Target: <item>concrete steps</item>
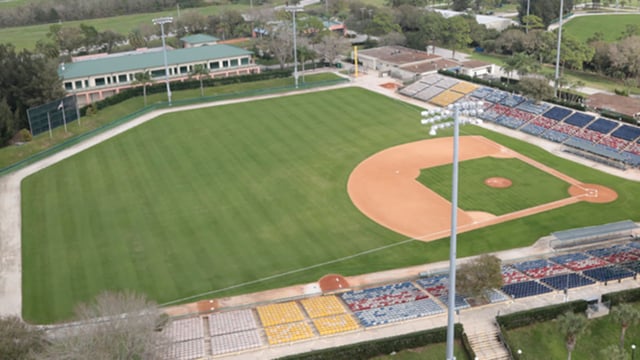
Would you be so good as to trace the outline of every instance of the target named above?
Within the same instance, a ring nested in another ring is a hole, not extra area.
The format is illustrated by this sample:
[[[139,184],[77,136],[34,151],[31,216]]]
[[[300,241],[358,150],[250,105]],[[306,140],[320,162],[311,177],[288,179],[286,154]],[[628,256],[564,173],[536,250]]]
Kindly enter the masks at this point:
[[[486,324],[485,326],[475,328],[469,333],[467,335],[469,342],[476,355],[478,360],[511,360],[510,356],[506,348],[502,344],[499,339],[498,333],[499,333],[497,326],[493,324]]]

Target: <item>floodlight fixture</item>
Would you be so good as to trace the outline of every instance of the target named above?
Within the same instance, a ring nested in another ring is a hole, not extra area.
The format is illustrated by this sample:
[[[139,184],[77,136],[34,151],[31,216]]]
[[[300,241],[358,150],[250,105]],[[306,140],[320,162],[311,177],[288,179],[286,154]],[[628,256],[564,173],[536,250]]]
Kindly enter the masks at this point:
[[[162,17],[160,18],[156,18],[152,20],[153,24],[160,25],[161,29],[161,34],[163,53],[165,72],[165,78],[167,94],[168,102],[169,106],[173,105],[172,104],[172,96],[169,81],[169,75],[168,62],[165,37],[166,37],[164,29],[164,24],[173,23],[173,17]]]

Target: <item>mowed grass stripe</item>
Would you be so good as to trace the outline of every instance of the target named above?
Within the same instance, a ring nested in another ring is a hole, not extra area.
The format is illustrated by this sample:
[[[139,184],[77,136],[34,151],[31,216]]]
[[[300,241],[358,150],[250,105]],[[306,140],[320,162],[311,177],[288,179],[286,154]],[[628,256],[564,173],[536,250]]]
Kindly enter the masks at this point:
[[[502,215],[569,197],[569,184],[518,159],[503,159],[488,157],[463,161],[459,165],[459,207],[467,211],[482,211],[497,215]],[[451,199],[451,186],[452,164],[432,168],[422,169],[418,180],[446,199]],[[507,188],[495,188],[485,185],[485,180],[491,177],[502,177],[512,181],[512,185]]]
[[[406,239],[370,221],[353,206],[346,193],[346,182],[354,166],[373,154],[394,145],[424,139],[426,130],[418,122],[419,109],[361,89],[351,88],[178,113],[160,117],[23,180],[23,315],[28,321],[51,322],[67,318],[75,304],[111,285],[142,291],[160,303],[218,290],[394,244]],[[460,235],[460,256],[530,244],[535,236],[577,225],[593,225],[594,215],[605,209],[602,221],[627,219],[640,205],[637,199],[622,195],[622,205],[577,204],[551,214],[542,214],[485,230]],[[211,295],[216,297],[314,281],[327,273],[358,274],[446,259],[449,242],[440,240],[428,244],[413,242],[337,263]],[[465,131],[486,135],[551,166],[569,169],[569,175],[592,182],[600,176],[594,171],[554,157],[531,146],[473,127],[465,127]],[[91,234],[90,242],[66,238],[61,230],[49,233],[46,224],[59,223],[73,215],[76,226]],[[55,180],[75,176],[91,186],[80,186],[55,195]],[[639,185],[605,177],[605,181],[627,191],[640,191]],[[113,277],[122,283],[102,278],[112,271],[96,269],[89,264],[122,268]],[[83,274],[72,289],[66,284],[74,273]],[[72,266],[67,256],[87,260]],[[41,301],[55,297],[55,308]],[[50,242],[52,247],[39,247],[41,241]]]

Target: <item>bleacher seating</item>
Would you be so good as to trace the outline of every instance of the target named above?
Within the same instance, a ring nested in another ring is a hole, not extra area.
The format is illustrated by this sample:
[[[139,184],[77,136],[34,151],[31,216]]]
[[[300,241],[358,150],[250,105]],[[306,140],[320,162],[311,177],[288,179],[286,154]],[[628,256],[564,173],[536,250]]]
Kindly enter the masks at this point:
[[[634,141],[640,137],[640,127],[635,126],[626,124],[623,124],[610,135],[612,136],[629,141]]]
[[[175,342],[204,338],[203,323],[201,317],[194,317],[192,318],[182,319],[171,321],[163,331],[166,337]]]
[[[300,301],[310,318],[315,318],[346,313],[346,309],[338,299],[336,296],[330,295],[332,296],[319,296],[313,297],[306,299]]]
[[[492,103],[498,103],[503,99],[509,95],[507,92],[500,90],[496,90],[486,96],[484,100],[488,101]]]
[[[423,101],[427,101],[441,93],[445,91],[446,90],[436,87],[427,87],[414,95],[414,97],[418,99]]]
[[[525,281],[523,282],[518,282],[505,285],[501,288],[502,291],[510,296],[515,299],[526,297],[538,295],[554,291],[552,289],[546,286],[535,281]]]
[[[605,136],[600,140],[599,144],[604,145],[614,149],[618,151],[623,149],[629,145],[629,142],[625,140],[611,136]]]
[[[635,167],[640,167],[640,155],[626,151],[625,151],[621,153],[622,158],[624,159],[623,161],[628,164]]]
[[[545,117],[553,120],[560,121],[570,115],[573,111],[566,108],[563,108],[558,106],[554,106],[546,112],[544,114]]]
[[[522,96],[514,94],[509,94],[498,102],[501,104],[512,108],[513,108],[522,103],[526,100],[526,98]]]
[[[433,296],[438,297],[448,294],[448,289],[449,283],[448,278],[448,274],[441,274],[419,279],[418,278],[417,283]]]
[[[323,336],[328,335],[350,331],[357,330],[359,326],[356,320],[349,314],[341,314],[332,316],[317,318],[313,319],[313,323],[319,334]]]
[[[564,122],[578,127],[580,128],[584,127],[592,121],[595,117],[591,115],[580,112],[575,112],[570,116],[565,119]]]
[[[205,356],[205,348],[204,339],[196,339],[192,340],[172,343],[167,349],[166,354],[166,359],[177,360],[187,360],[200,359]]]
[[[515,268],[524,273],[528,276],[535,279],[552,276],[569,272],[567,268],[544,259],[535,260],[527,261],[511,264]]]
[[[625,149],[626,151],[636,155],[640,155],[640,139],[639,142],[633,143],[631,144]]]
[[[554,142],[561,143],[568,139],[569,135],[565,133],[558,131],[554,129],[549,129],[542,134],[541,137],[545,139],[550,140]]]
[[[580,130],[580,128],[576,126],[564,123],[565,122],[559,122],[552,130],[557,131],[568,135],[572,135],[578,131]]]
[[[232,311],[227,312],[215,313],[209,315],[209,328],[211,336],[229,333],[248,330],[257,328],[258,324],[252,310],[250,309],[246,309],[242,310]]]
[[[441,80],[432,85],[442,88],[446,90],[454,86],[460,82],[459,80],[452,78],[444,76],[441,76]]]
[[[578,149],[596,154],[604,157],[622,162],[625,160],[624,157],[613,148],[607,146],[602,144],[595,144],[587,140],[582,139],[574,137],[571,137],[563,144],[574,147]]]
[[[211,346],[212,354],[215,355],[225,354],[249,349],[263,346],[264,344],[258,329],[251,330],[241,331],[213,336],[211,338]]]
[[[606,266],[607,262],[599,258],[588,255],[584,253],[573,253],[571,254],[561,255],[549,258],[549,260],[562,265],[565,267],[574,271],[581,271],[590,269],[598,267]]]
[[[547,118],[543,116],[540,116],[533,119],[532,119],[531,123],[547,129],[549,129],[553,127],[557,124],[557,122],[551,119]]]
[[[536,115],[540,115],[545,112],[551,108],[551,105],[548,104],[543,102],[536,103],[536,102],[532,100],[528,100],[518,105],[516,108]]]
[[[483,99],[490,94],[494,92],[494,89],[487,87],[480,87],[473,91],[470,95],[478,99]]]
[[[619,125],[618,123],[612,120],[610,120],[602,118],[598,118],[598,119],[586,127],[590,130],[591,130],[605,134],[609,133]]]
[[[577,137],[588,141],[594,143],[598,143],[601,139],[605,137],[605,135],[599,132],[594,131],[587,128],[582,128],[577,131],[577,132],[572,135],[575,137]]]
[[[517,269],[510,266],[502,266],[501,272],[504,284],[509,284],[531,280],[529,277]]]
[[[445,107],[455,102],[464,96],[463,94],[454,91],[446,90],[441,93],[433,97],[428,101],[433,104],[441,107]]]
[[[521,128],[520,131],[533,135],[537,136],[541,134],[547,130],[547,128],[537,125],[533,123],[528,123]]]
[[[458,310],[468,308],[470,307],[470,305],[467,301],[462,295],[456,294],[455,295],[455,309]],[[438,297],[438,298],[444,305],[448,307],[449,303],[448,295],[448,291],[443,295]]]
[[[596,256],[610,263],[614,263],[614,264],[637,260],[640,258],[636,253],[635,249],[629,247],[625,245],[616,245],[611,247],[596,249],[585,251],[591,255]]]
[[[314,336],[310,325],[305,322],[301,321],[302,322],[287,323],[269,327],[265,327],[265,334],[270,345],[273,345],[303,340],[311,338]]]
[[[637,274],[640,273],[640,261],[632,261],[628,262],[619,264],[619,266],[621,266]]]
[[[404,95],[412,97],[413,96],[419,92],[430,86],[429,84],[421,82],[422,81],[417,81],[399,90],[400,93]]]
[[[575,273],[569,273],[565,274],[542,278],[540,281],[551,287],[555,288],[557,290],[561,290],[584,286],[591,285],[595,283],[595,281]]]
[[[490,289],[486,291],[485,292],[486,296],[490,302],[491,303],[496,303],[506,301],[508,300],[508,297],[503,293],[495,289]]]
[[[463,94],[465,95],[470,93],[479,87],[477,85],[464,81],[462,81],[457,84],[453,85],[450,89],[452,91],[458,92]]]
[[[395,284],[361,290],[356,290],[347,292],[340,295],[343,300],[352,311],[359,311],[369,309],[373,309],[403,303],[411,302],[422,299],[428,298],[428,295],[419,289],[409,281],[403,283]]]
[[[605,282],[614,280],[618,280],[634,276],[633,272],[616,265],[609,266],[597,268],[586,270],[582,272],[584,275],[596,280],[600,282]]]
[[[289,302],[259,306],[256,309],[257,311],[263,326],[265,327],[304,320],[304,315],[295,301],[289,301]]]
[[[430,316],[444,312],[441,306],[431,299],[422,299],[417,301],[378,308],[374,308],[367,310],[356,312],[355,315],[363,326],[368,327],[391,323],[421,317]]]
[[[438,74],[430,74],[420,79],[419,81],[425,83],[429,85],[432,85],[442,80],[442,76]]]

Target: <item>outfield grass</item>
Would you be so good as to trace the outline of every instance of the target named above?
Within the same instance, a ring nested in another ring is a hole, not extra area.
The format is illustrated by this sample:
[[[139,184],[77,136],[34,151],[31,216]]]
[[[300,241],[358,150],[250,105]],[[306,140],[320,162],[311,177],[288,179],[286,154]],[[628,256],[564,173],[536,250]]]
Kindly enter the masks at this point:
[[[414,349],[403,350],[392,355],[379,356],[374,358],[376,360],[440,360],[446,352],[446,343],[438,343]],[[454,346],[454,355],[457,360],[471,360],[464,350],[461,342],[456,339]]]
[[[111,30],[126,36],[129,32],[143,24],[151,24],[153,18],[165,16],[172,16],[177,19],[177,10],[170,10],[151,13],[125,15],[113,17],[63,22],[63,26],[77,27],[82,23],[93,26],[99,31]],[[45,40],[51,24],[43,24],[38,25],[4,28],[0,28],[0,38],[4,42],[9,42],[15,45],[16,49],[34,49],[38,40]],[[196,11],[203,15],[215,15],[220,13],[225,10],[234,10],[243,11],[249,8],[249,5],[233,4],[223,5],[225,6],[216,5],[193,9],[185,9],[180,12]]]
[[[558,329],[556,320],[515,329],[508,330],[509,345],[511,349],[521,349],[524,355],[523,359],[562,359],[568,357],[563,336]],[[621,326],[609,316],[603,317],[589,320],[589,333],[579,337],[572,358],[577,359],[604,359],[601,350],[611,345],[619,345]],[[632,325],[628,328],[625,338],[625,342],[627,353],[630,359],[630,347],[634,342],[637,346],[640,338],[640,327]],[[640,303],[634,303],[635,308],[640,308]]]
[[[444,260],[448,255],[448,241],[444,239],[429,243],[411,241],[372,222],[355,208],[345,192],[348,175],[357,164],[382,149],[425,138],[425,131],[417,120],[418,108],[362,89],[349,88],[165,115],[25,179],[22,184],[23,274],[23,316],[32,322],[51,322],[67,319],[77,301],[86,301],[104,289],[136,289],[163,303],[202,293],[200,298],[224,296],[315,281],[328,272],[352,275]],[[640,209],[640,184],[629,182],[556,157],[539,148],[471,125],[462,129],[462,133],[483,135],[587,183],[605,184],[621,193],[617,201],[607,204],[580,203],[552,211],[459,235],[459,257],[525,246],[553,231],[628,219]],[[389,245],[395,246],[340,261],[344,257]]]
[[[63,127],[54,128],[50,139],[48,132],[37,135],[32,141],[20,145],[8,146],[0,148],[0,170],[69,139],[108,124],[122,117],[140,110],[144,108],[144,98],[139,96],[101,110],[95,115],[82,117],[80,122],[75,121],[67,125],[68,133],[65,133]],[[213,102],[215,96],[248,96],[252,91],[274,92],[279,91],[292,90],[295,80],[291,77],[210,87],[204,87],[204,97]],[[321,73],[303,76],[301,83],[309,84],[330,81],[340,79],[337,75],[330,73]],[[177,102],[201,98],[200,88],[187,90],[172,91],[173,100]],[[158,93],[147,96],[148,105],[162,104],[166,102],[166,93]]]
[[[610,42],[617,41],[624,31],[627,25],[632,25],[640,23],[640,15],[636,14],[605,14],[599,15],[575,17],[563,25],[563,32],[572,35],[581,41],[585,42],[597,32],[603,33],[605,41]]]
[[[459,165],[459,192],[458,207],[466,211],[482,211],[497,215],[502,215],[569,197],[568,190],[569,184],[518,159],[501,159],[490,157],[463,161]],[[451,200],[451,186],[452,164],[422,169],[418,180],[444,198]],[[483,182],[489,177],[502,177],[512,180],[512,186],[508,188],[495,188],[487,186]]]

